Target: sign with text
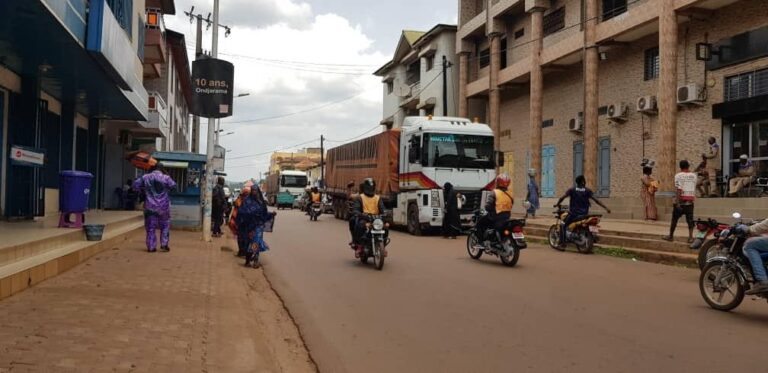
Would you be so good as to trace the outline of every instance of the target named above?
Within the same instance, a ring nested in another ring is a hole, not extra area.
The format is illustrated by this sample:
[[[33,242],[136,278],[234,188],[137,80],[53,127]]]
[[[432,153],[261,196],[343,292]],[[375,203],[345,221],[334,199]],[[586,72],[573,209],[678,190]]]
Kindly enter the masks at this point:
[[[227,61],[210,58],[193,61],[192,77],[193,97],[192,113],[198,116],[209,118],[220,118],[232,116],[232,109],[234,81],[234,65]]]
[[[29,148],[16,145],[12,145],[10,149],[10,159],[12,165],[34,167],[43,167],[45,163],[45,151],[42,149]]]

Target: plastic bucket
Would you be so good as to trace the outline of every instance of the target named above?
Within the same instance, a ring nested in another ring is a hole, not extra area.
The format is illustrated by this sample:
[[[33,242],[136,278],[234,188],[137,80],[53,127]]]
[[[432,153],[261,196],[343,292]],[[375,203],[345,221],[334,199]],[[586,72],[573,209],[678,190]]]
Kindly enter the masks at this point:
[[[101,241],[105,227],[105,225],[101,224],[87,224],[83,226],[86,236],[86,241]]]
[[[65,212],[71,212],[80,213],[87,211],[91,184],[93,177],[90,173],[78,171],[62,171],[60,174],[60,211]]]

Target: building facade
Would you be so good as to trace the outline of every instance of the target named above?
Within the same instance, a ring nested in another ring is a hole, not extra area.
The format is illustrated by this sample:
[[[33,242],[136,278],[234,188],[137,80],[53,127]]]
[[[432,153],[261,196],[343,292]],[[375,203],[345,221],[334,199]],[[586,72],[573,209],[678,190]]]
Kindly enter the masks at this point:
[[[321,148],[307,148],[294,152],[274,152],[270,158],[270,163],[269,174],[277,173],[277,172],[285,170],[296,170],[305,171],[320,164],[321,160]]]
[[[374,74],[382,78],[383,88],[383,117],[381,124],[393,128],[400,128],[406,116],[427,115],[456,116],[458,108],[457,93],[458,66],[456,64],[456,26],[439,24],[428,32],[412,31],[403,31],[392,60],[378,70]]]
[[[591,188],[601,197],[634,197],[639,193],[642,159],[656,159],[655,176],[661,180],[663,190],[670,191],[679,159],[689,159],[694,168],[708,148],[707,139],[713,135],[721,146],[723,174],[731,174],[737,158],[746,153],[757,165],[759,176],[768,173],[768,9],[762,0],[552,0],[460,0],[457,42],[460,70],[459,116],[477,116],[491,124],[499,139],[497,146],[512,160],[516,197],[524,198],[527,168],[535,168],[544,197],[557,197],[573,184],[574,176],[584,173]],[[713,51],[710,61],[705,60],[707,50]]]

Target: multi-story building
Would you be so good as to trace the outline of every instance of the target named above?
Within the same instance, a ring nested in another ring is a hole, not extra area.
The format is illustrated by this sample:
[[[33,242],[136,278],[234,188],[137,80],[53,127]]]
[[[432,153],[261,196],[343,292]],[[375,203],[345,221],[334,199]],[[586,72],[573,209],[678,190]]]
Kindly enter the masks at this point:
[[[591,187],[602,197],[633,197],[639,194],[642,158],[657,160],[656,176],[661,180],[663,190],[670,191],[679,159],[689,159],[695,168],[707,147],[707,137],[714,136],[722,146],[723,174],[730,174],[740,154],[750,155],[762,175],[768,173],[768,8],[764,0],[460,0],[457,42],[460,70],[459,116],[477,116],[490,123],[499,138],[497,146],[513,158],[515,193],[524,197],[527,168],[538,170],[544,197],[557,197],[572,185],[574,176],[584,173]]]
[[[294,152],[275,152],[271,155],[269,172],[270,174],[285,170],[300,170],[304,171],[320,164],[321,158],[321,148],[307,148]]]
[[[403,31],[392,59],[373,74],[382,78],[383,88],[383,117],[381,124],[398,129],[406,116],[417,115],[430,115],[455,116],[457,111],[457,87],[458,69],[455,63],[456,55],[455,45],[457,26],[439,24],[427,32],[415,31]]]

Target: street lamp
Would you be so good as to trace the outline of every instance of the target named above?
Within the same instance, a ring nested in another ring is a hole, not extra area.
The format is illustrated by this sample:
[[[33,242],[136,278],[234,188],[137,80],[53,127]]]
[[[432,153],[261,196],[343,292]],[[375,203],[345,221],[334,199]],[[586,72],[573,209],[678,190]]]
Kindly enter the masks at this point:
[[[216,120],[216,129],[215,134],[216,132],[215,140],[215,144],[219,146],[219,141],[220,135],[219,137],[218,133],[222,132],[220,118]],[[245,97],[250,95],[250,93],[246,92],[244,93],[240,93],[233,97],[234,98],[238,98]]]

